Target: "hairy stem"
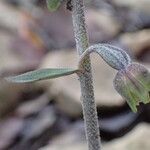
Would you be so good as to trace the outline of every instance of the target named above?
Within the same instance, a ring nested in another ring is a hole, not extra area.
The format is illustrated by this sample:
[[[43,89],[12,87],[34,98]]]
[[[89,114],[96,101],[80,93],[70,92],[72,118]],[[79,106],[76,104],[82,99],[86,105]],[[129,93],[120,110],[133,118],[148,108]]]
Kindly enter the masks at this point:
[[[88,146],[89,150],[99,150],[101,149],[100,144],[100,137],[98,121],[96,107],[94,96],[94,92],[93,85],[91,69],[90,58],[88,55],[82,62],[83,73],[79,74],[79,78],[81,89],[81,94],[82,92],[81,99],[85,124],[86,140],[87,138]],[[72,13],[73,22],[75,37],[77,50],[80,57],[84,51],[88,48],[88,43],[89,45],[88,38],[86,28],[84,12],[84,5],[83,0],[72,0],[72,4],[73,8]]]

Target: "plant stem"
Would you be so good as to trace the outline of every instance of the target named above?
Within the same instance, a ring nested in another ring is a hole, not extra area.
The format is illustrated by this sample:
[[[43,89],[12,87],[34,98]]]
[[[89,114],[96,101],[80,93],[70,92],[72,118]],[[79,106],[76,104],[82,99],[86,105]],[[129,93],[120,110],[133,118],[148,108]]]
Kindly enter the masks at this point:
[[[82,67],[83,71],[79,76],[80,86],[81,86],[81,90],[82,96],[81,94],[81,99],[83,110],[84,119],[85,125],[86,138],[88,143],[88,146],[89,150],[99,150],[101,149],[100,142],[100,137],[98,121],[96,107],[94,96],[94,92],[92,76],[91,69],[90,57],[88,56],[87,56],[82,63]],[[81,56],[83,52],[87,49],[89,44],[85,21],[84,10],[84,5],[83,0],[72,0],[72,5],[73,7],[72,12],[72,16],[74,29],[76,44],[77,49],[79,56]]]

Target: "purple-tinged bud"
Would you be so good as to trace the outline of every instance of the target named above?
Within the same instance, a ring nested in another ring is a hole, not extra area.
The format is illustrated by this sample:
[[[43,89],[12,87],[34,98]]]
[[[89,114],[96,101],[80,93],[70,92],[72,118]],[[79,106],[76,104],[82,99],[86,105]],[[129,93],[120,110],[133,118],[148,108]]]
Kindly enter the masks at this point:
[[[127,100],[127,102],[132,110],[133,112],[137,112],[137,107],[135,106],[138,106],[140,102],[143,102],[145,104],[150,102],[150,73],[143,65],[136,63],[131,63],[131,64],[126,67],[126,68],[119,71],[118,72],[114,80],[114,86],[117,91]]]

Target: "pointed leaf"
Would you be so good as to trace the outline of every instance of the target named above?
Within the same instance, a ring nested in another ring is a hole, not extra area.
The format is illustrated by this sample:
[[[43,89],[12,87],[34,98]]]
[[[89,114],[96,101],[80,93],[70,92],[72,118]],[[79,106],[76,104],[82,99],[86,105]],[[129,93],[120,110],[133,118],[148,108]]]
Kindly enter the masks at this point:
[[[48,69],[43,69],[32,71],[19,75],[6,78],[7,81],[18,83],[25,83],[37,81],[42,80],[56,78],[63,76],[66,76],[77,72],[79,70],[68,68],[58,68],[60,69],[56,68],[58,69],[54,68],[50,68]]]

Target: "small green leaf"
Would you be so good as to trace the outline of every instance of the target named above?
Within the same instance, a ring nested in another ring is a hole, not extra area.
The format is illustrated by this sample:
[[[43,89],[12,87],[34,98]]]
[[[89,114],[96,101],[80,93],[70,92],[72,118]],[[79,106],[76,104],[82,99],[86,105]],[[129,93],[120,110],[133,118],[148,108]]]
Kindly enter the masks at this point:
[[[37,81],[42,80],[56,78],[63,76],[71,75],[72,74],[77,72],[79,70],[68,68],[60,68],[58,69],[54,68],[50,68],[48,69],[42,69],[28,72],[20,75],[9,77],[6,78],[7,81],[18,83],[25,83]]]
[[[48,9],[51,11],[53,11],[57,10],[61,3],[61,0],[46,0]]]

